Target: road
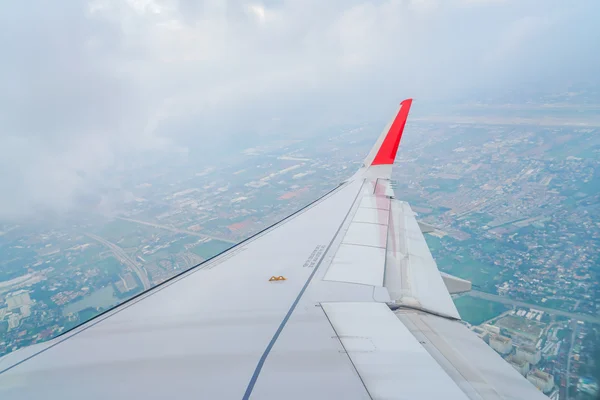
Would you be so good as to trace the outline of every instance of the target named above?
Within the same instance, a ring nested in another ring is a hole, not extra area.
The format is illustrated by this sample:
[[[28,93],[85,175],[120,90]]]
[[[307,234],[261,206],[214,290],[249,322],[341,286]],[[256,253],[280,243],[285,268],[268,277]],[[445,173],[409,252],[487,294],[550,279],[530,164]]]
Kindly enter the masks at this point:
[[[522,307],[531,308],[551,314],[558,315],[586,322],[600,324],[600,317],[558,310],[520,301],[511,299],[506,297],[473,290],[464,294],[473,297],[480,298],[504,304]]]
[[[570,399],[570,388],[571,382],[570,384],[571,368],[571,362],[573,355],[573,350],[578,326],[575,320],[571,321],[571,326],[572,332],[569,351],[567,357],[566,380],[566,400]]]
[[[148,290],[152,286],[145,271],[133,260],[124,252],[124,250],[115,244],[110,242],[99,236],[92,234],[87,233],[86,236],[90,237],[90,238],[99,242],[111,250],[118,260],[132,269],[132,270],[138,277],[143,286],[144,290]]]
[[[185,234],[204,238],[208,238],[234,244],[239,242],[232,240],[210,235],[200,233],[181,229],[176,228],[144,221],[123,217],[117,217],[117,219],[157,228],[167,230],[178,233],[182,233]]]

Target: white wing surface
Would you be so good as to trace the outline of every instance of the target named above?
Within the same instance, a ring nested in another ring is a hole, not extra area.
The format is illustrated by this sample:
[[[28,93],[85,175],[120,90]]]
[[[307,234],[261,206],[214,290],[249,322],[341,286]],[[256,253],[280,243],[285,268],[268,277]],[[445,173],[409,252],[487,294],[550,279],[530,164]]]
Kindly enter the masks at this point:
[[[536,399],[545,397],[463,324],[447,290],[469,290],[468,282],[440,275],[409,204],[395,199],[389,178],[412,100],[405,100],[393,122],[386,128],[360,170],[353,177],[318,200],[284,220],[214,258],[47,343],[18,351],[0,359],[0,398],[5,399],[271,399]]]

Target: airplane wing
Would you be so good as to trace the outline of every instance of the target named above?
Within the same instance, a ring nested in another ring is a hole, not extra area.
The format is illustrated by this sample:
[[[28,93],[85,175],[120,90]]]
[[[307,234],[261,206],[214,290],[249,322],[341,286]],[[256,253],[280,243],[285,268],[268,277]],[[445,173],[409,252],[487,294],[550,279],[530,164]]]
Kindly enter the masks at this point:
[[[0,360],[0,399],[167,399],[307,399],[335,398],[354,399],[536,399],[545,397],[462,323],[449,293],[470,289],[470,282],[439,273],[411,208],[406,202],[396,199],[389,178],[412,101],[403,101],[397,115],[384,131],[358,172],[325,196],[225,252],[50,341],[9,354]]]

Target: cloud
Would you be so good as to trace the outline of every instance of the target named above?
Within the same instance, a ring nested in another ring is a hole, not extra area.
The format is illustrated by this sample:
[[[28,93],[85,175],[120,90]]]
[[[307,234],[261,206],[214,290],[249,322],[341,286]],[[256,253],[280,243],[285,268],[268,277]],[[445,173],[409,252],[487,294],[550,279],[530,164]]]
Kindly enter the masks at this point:
[[[103,201],[98,188],[127,189],[119,179],[107,180],[106,175],[150,154],[166,154],[197,147],[201,140],[210,149],[210,142],[229,140],[237,135],[260,134],[267,121],[278,120],[277,132],[301,130],[346,118],[378,118],[393,110],[401,98],[412,96],[423,101],[434,99],[450,100],[476,92],[535,83],[559,87],[575,80],[597,80],[599,33],[594,18],[600,9],[595,0],[569,4],[535,1],[433,0],[325,1],[319,0],[254,1],[130,0],[94,0],[87,2],[47,2],[23,1],[2,6],[0,43],[4,52],[0,72],[1,92],[0,109],[0,219],[16,219],[46,211],[61,213],[77,209],[85,197]]]

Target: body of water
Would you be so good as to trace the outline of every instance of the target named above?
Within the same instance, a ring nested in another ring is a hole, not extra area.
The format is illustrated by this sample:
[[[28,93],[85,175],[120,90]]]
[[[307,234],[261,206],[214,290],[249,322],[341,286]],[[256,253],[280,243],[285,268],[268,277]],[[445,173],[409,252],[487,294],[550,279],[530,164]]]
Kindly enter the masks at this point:
[[[87,308],[99,308],[106,309],[119,303],[119,300],[116,296],[112,287],[113,286],[106,286],[77,301],[68,304],[63,310],[63,316],[72,313],[76,313]]]

